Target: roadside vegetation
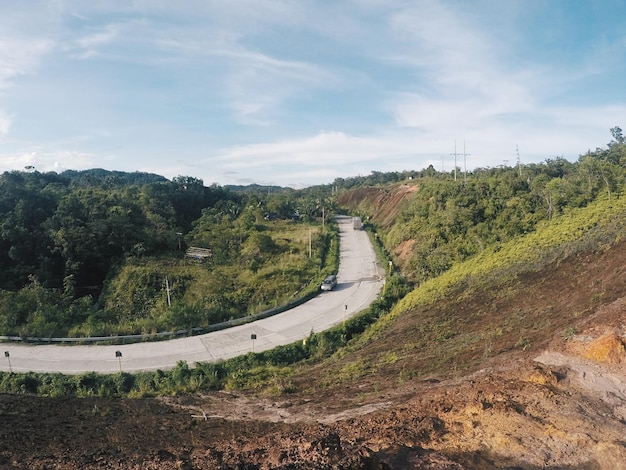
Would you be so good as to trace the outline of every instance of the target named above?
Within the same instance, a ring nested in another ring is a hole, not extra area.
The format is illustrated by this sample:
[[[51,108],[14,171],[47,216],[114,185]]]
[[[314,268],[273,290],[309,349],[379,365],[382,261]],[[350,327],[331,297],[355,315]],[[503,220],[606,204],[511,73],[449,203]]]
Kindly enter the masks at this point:
[[[408,286],[400,276],[393,276],[388,282],[386,295],[373,303],[370,307],[342,324],[323,332],[312,332],[306,340],[259,353],[254,353],[215,363],[196,363],[192,367],[182,360],[173,369],[133,374],[122,372],[111,375],[102,375],[94,373],[75,375],[28,373],[0,373],[0,393],[34,394],[53,397],[62,396],[91,397],[129,397],[133,398],[164,395],[177,395],[227,389],[252,389],[269,386],[269,393],[277,394],[288,393],[294,390],[289,378],[304,364],[318,362],[333,355],[360,335],[380,318],[388,314],[395,302],[408,292]]]
[[[220,389],[264,389],[277,395],[298,390],[297,376],[309,367],[324,364],[328,384],[354,380],[385,366],[398,367],[398,381],[436,372],[437,368],[466,370],[498,352],[513,348],[528,349],[538,329],[558,327],[571,332],[568,318],[553,318],[545,311],[525,312],[502,319],[490,311],[460,312],[460,300],[477,293],[488,294],[493,304],[513,293],[508,286],[514,281],[576,256],[604,250],[621,240],[626,218],[626,144],[619,128],[614,128],[609,146],[584,154],[574,164],[558,157],[539,164],[476,170],[467,175],[437,172],[433,167],[420,172],[374,173],[370,177],[335,180],[331,192],[339,192],[338,203],[363,217],[384,266],[392,261],[383,296],[359,315],[326,332],[313,332],[306,341],[213,364],[178,364],[173,370],[131,375],[122,372],[113,376],[77,375],[0,374],[0,391],[48,395],[103,396],[147,396],[190,393]],[[312,211],[308,219],[319,234],[310,273],[299,277],[309,261],[299,257],[306,248],[308,229],[288,219],[272,225],[259,214],[258,196],[235,194],[248,202],[236,202],[236,215],[227,211],[231,204],[214,204],[189,222],[183,241],[185,245],[210,246],[215,250],[212,269],[222,274],[212,281],[212,273],[196,274],[203,266],[183,263],[176,237],[170,238],[170,254],[127,255],[119,258],[111,276],[103,278],[101,301],[88,303],[100,313],[112,308],[111,299],[119,299],[119,305],[133,301],[133,294],[123,287],[126,278],[150,279],[150,272],[159,272],[155,279],[169,278],[178,288],[174,301],[182,306],[196,305],[203,316],[215,306],[202,297],[203,286],[229,278],[230,285],[243,286],[246,278],[257,284],[267,278],[284,285],[284,293],[263,297],[250,290],[243,296],[248,303],[238,304],[237,290],[224,287],[221,308],[215,308],[227,317],[230,306],[237,305],[249,312],[277,304],[317,273],[321,277],[336,268],[332,231],[313,224],[322,214]],[[398,350],[378,351],[360,359],[344,361],[347,356],[371,345],[386,334],[400,335],[393,328],[409,312],[413,312],[408,330],[413,342],[398,345]],[[350,200],[350,195],[364,189],[375,189],[376,197],[392,192],[399,183],[418,187],[399,207],[392,222],[380,215],[381,201],[373,197]],[[144,311],[131,329],[142,330],[174,324],[157,313],[165,310],[162,289],[157,301]],[[329,192],[327,188],[312,188],[296,196],[283,194],[272,201],[300,200],[319,210],[319,191]],[[2,293],[10,299],[28,289],[49,293],[51,289],[30,279],[17,291]],[[422,370],[402,368],[404,358],[418,354],[425,358]],[[230,253],[237,253],[237,265],[219,264]],[[56,286],[73,303],[87,301]],[[485,318],[492,329],[474,332],[473,325],[482,325]],[[158,298],[149,290],[139,298]],[[183,328],[199,321],[180,322]],[[149,303],[139,299],[139,308]],[[88,321],[80,320],[74,329]],[[148,280],[137,285],[150,286]]]

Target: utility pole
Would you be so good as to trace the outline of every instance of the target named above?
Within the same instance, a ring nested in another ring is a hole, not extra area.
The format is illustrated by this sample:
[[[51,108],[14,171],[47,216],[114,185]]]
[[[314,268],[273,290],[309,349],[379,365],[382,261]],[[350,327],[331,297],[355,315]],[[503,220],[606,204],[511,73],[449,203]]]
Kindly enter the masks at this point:
[[[465,146],[465,140],[464,142],[463,149],[464,165],[464,182],[466,185],[467,181],[467,170],[466,157],[470,155],[471,154],[466,153]]]
[[[168,307],[171,307],[171,301],[170,288],[169,283],[167,275],[165,279],[166,285],[167,299]]]
[[[179,252],[182,248],[181,238],[183,234],[182,232],[181,232],[177,232],[178,240],[178,246]]]
[[[522,176],[521,161],[518,145],[516,143],[516,149],[517,163],[519,175],[520,177]]]
[[[454,149],[454,153],[449,155],[454,155],[454,181],[457,181],[457,156],[461,154],[457,154],[456,141],[455,139]]]

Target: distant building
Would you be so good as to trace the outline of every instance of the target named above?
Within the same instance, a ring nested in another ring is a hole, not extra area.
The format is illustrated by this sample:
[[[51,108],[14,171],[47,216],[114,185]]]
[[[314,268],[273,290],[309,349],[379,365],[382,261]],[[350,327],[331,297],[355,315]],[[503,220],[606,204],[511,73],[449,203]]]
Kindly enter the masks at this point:
[[[192,259],[199,262],[204,262],[213,255],[210,249],[205,248],[193,247],[189,247],[186,252],[185,257]]]

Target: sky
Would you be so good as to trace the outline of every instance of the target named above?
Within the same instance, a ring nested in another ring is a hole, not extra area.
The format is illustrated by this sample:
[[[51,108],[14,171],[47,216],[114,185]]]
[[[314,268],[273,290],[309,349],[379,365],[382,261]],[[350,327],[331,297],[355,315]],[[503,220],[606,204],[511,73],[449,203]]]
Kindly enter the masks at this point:
[[[122,171],[145,171],[171,178],[184,175],[202,179],[206,185],[257,184],[300,188],[378,172],[421,170],[432,164],[437,170],[453,171],[455,159],[460,170],[540,162],[559,157],[574,161],[589,150],[607,147],[613,126],[626,127],[626,0],[194,0],[0,0],[0,171],[34,169],[41,172],[99,168]]]

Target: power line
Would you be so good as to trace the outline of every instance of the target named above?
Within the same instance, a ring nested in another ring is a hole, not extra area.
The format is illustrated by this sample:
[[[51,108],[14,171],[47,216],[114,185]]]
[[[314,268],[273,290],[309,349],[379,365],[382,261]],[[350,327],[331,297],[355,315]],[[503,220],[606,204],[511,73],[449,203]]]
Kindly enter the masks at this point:
[[[463,156],[464,160],[464,178],[465,184],[467,181],[467,166],[466,157],[470,155],[471,154],[466,153],[465,146],[465,142],[464,140],[463,147],[463,153],[461,153],[457,152],[456,141],[455,139],[454,153],[449,154],[454,156],[455,160],[454,161],[454,181],[457,181],[457,157],[459,156]]]
[[[466,153],[465,144],[465,140],[464,142],[463,149],[464,165],[464,183],[467,183],[467,161],[466,163],[467,158],[465,158],[471,154]]]

